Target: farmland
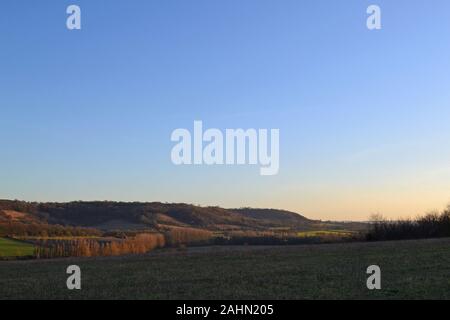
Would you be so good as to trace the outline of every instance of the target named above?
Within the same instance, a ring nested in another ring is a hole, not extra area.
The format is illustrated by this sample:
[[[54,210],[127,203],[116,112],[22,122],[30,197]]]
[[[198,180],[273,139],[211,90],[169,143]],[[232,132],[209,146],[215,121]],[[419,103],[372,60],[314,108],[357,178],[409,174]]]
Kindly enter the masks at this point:
[[[8,239],[2,238],[0,238],[0,258],[11,257],[15,257],[32,256],[34,253],[34,247],[31,245],[27,243]]]
[[[329,237],[333,236],[342,238],[349,237],[356,234],[355,233],[355,232],[343,230],[320,230],[316,231],[311,231],[299,232],[297,236],[305,238],[312,237]]]
[[[387,242],[310,245],[273,247],[259,246],[238,246],[189,248],[183,251],[172,249],[157,250],[147,255],[135,256],[62,259],[0,262],[0,299],[188,299],[399,299],[450,299],[450,239]],[[69,291],[66,287],[66,267],[71,264],[78,264],[82,270],[82,291]],[[380,265],[382,272],[382,290],[370,291],[366,288],[366,267],[373,264]]]

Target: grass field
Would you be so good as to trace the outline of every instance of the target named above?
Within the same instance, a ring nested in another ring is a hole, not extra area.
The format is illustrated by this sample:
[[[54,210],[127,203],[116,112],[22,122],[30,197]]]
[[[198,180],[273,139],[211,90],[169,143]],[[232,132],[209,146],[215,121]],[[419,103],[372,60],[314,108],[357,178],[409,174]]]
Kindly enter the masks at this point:
[[[432,299],[450,299],[450,239],[437,240],[336,244],[282,247],[219,247],[193,248],[183,252],[164,250],[145,256],[101,258],[68,259],[48,261],[12,261],[0,262],[0,299],[94,299],[307,299]],[[70,291],[66,289],[66,267],[71,264],[80,265],[82,272],[82,291]],[[380,265],[382,273],[382,291],[369,291],[366,287],[366,267],[373,264]]]
[[[355,234],[355,232],[342,230],[325,230],[321,231],[312,231],[298,232],[297,236],[305,238],[310,237],[325,237],[330,236],[343,237],[347,237],[351,236]]]
[[[32,256],[34,252],[34,247],[31,245],[24,242],[16,241],[8,239],[2,238],[0,238],[0,257],[4,258],[7,257],[13,257]]]

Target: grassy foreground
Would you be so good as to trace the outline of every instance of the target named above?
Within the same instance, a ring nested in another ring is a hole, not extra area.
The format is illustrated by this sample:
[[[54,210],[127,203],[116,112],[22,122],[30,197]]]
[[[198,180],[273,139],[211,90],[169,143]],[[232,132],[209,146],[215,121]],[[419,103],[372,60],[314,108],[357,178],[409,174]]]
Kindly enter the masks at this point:
[[[34,247],[31,245],[23,242],[11,240],[10,239],[0,238],[0,257],[4,258],[5,257],[15,257],[32,256],[34,252]]]
[[[403,299],[450,299],[450,239],[407,241],[375,243],[361,243],[280,247],[216,247],[191,249],[185,253],[165,250],[146,256],[103,258],[68,259],[48,261],[12,261],[0,262],[0,299],[183,299]],[[66,289],[66,267],[71,264],[78,264],[82,270],[82,291],[70,291]],[[382,272],[382,291],[369,291],[366,287],[366,267],[373,264],[380,265]]]

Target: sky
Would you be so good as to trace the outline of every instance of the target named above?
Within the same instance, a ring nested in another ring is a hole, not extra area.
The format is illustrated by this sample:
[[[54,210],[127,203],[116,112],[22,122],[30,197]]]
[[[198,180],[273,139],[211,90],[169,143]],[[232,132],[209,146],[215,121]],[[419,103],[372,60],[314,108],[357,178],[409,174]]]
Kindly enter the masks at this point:
[[[377,212],[391,218],[409,217],[445,207],[450,201],[450,2],[446,0],[395,0],[300,1],[296,0],[90,0],[2,0],[0,14],[0,198],[33,201],[103,200],[183,202],[232,208],[245,206],[279,208],[295,211],[311,218],[327,220],[364,220]],[[275,128],[280,130],[280,170],[276,176],[260,176],[258,166],[175,166],[169,157],[174,144],[169,137],[176,128],[193,129],[194,120],[202,120],[204,128]],[[372,4],[380,5],[383,29],[368,31],[366,8]],[[73,3],[81,8],[82,30],[68,30],[66,8]]]

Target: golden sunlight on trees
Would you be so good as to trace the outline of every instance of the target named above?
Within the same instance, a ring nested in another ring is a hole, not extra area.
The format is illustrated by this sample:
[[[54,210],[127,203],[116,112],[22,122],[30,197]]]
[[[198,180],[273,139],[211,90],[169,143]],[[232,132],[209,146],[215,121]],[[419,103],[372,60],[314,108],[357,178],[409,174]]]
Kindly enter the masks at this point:
[[[114,256],[132,254],[145,254],[157,248],[165,247],[165,237],[161,234],[149,233],[147,234],[140,234],[133,238],[121,240],[114,239],[110,241],[93,239],[69,240],[58,240],[42,241],[36,246],[35,253],[36,258],[78,257]]]

